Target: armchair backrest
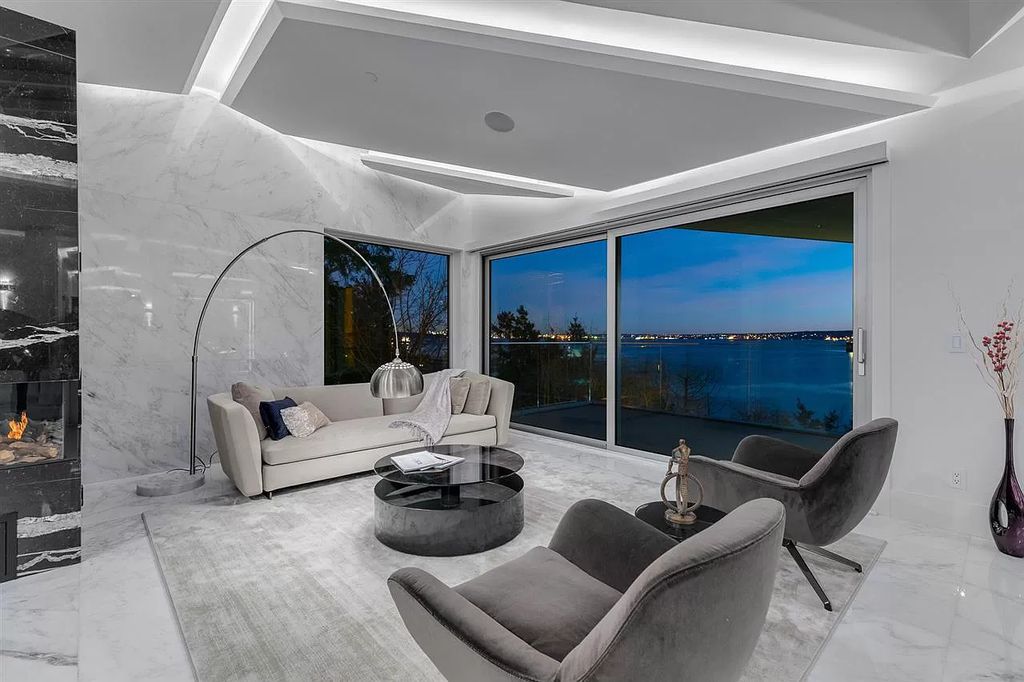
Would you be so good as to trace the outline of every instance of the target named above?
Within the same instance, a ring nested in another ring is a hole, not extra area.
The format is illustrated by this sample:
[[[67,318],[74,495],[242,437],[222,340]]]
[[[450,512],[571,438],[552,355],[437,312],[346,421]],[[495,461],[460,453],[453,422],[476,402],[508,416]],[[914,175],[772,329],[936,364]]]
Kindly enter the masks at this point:
[[[585,680],[598,679],[679,679],[691,682],[728,682],[739,679],[760,636],[771,597],[785,522],[784,506],[776,500],[760,499],[745,503],[710,528],[670,549],[644,570],[602,620],[562,661],[559,679]]]
[[[861,521],[874,503],[883,486],[889,470],[894,451],[898,428],[897,420],[880,417],[849,432],[839,439],[800,480],[800,486],[805,492],[807,522],[816,536],[815,542],[827,544],[843,536]]]

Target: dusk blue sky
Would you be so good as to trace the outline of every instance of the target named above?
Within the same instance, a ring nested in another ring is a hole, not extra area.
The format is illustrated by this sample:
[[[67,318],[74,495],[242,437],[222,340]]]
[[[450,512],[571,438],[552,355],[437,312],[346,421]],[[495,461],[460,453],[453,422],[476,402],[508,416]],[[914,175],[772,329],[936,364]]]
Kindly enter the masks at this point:
[[[687,333],[850,329],[852,325],[853,244],[680,229],[666,229],[627,236],[621,242],[620,326],[622,332]],[[492,314],[524,304],[539,327],[564,330],[568,320],[577,313],[590,331],[605,332],[605,243],[596,242],[492,261]]]

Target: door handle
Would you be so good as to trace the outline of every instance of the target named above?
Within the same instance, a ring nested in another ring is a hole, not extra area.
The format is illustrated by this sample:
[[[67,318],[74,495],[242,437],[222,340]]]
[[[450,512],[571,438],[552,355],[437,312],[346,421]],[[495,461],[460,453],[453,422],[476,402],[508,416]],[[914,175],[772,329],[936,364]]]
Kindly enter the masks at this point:
[[[866,376],[866,359],[865,336],[865,329],[862,327],[858,327],[856,331],[856,356],[857,376]]]

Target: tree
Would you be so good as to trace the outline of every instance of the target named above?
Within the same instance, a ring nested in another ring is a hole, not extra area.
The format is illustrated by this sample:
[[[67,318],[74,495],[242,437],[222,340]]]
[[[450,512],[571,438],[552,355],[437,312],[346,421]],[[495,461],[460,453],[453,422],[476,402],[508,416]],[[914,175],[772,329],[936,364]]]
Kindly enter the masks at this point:
[[[816,431],[821,431],[829,433],[837,433],[837,429],[840,417],[838,412],[833,409],[826,413],[824,417],[816,419],[814,410],[809,409],[798,397],[797,402],[797,409],[794,415],[797,424],[806,429]]]
[[[367,381],[376,367],[393,358],[395,353],[391,318],[384,295],[364,263],[345,247],[332,241],[325,241],[325,373],[328,383]],[[447,258],[435,254],[373,244],[350,242],[380,276],[392,304],[402,344],[401,356],[427,372],[447,366],[448,287]]]
[[[514,341],[535,341],[540,338],[540,334],[534,323],[530,320],[528,311],[521,303],[515,311],[500,311],[496,316],[495,322],[491,324],[492,338],[502,339]]]
[[[568,330],[567,331],[570,341],[577,342],[585,341],[589,340],[588,334],[584,326],[577,316],[574,315],[568,326]]]

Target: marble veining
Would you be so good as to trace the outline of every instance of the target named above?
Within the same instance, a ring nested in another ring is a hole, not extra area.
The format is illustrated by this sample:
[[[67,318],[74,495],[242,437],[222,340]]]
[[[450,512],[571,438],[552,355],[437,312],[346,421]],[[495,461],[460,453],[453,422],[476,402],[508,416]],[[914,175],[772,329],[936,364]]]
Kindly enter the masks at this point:
[[[55,532],[78,528],[81,524],[81,511],[54,514],[41,517],[19,517],[17,533],[19,538],[35,537]]]
[[[454,243],[462,218],[458,195],[404,180],[381,176],[358,163],[358,150],[312,144],[282,135],[206,97],[173,95],[83,84],[80,89],[82,270],[83,434],[83,475],[88,482],[138,475],[187,465],[190,358],[194,329],[204,298],[216,275],[241,249],[264,236],[287,229],[300,228],[437,245]],[[225,278],[210,306],[202,332],[199,371],[198,451],[206,458],[214,449],[204,398],[242,380],[280,385],[320,384],[323,380],[323,242],[305,234],[274,239],[246,255]]]
[[[6,338],[0,339],[0,351],[10,350],[60,342],[78,336],[78,330],[65,329],[58,326],[51,326],[41,327],[33,325],[25,325],[17,329],[26,335],[15,338]]]
[[[0,125],[5,127],[29,140],[38,140],[76,144],[77,140],[76,125],[41,119],[27,118],[0,113]]]
[[[10,407],[33,410],[25,382],[75,382],[79,379],[77,160],[77,96],[74,31],[0,7],[0,71],[13,75],[0,81],[0,151],[0,226],[4,227],[0,255],[0,384],[14,399]],[[6,548],[16,554],[15,573],[22,580],[56,568],[76,564],[80,557],[81,472],[76,438],[62,436],[54,448],[48,440],[46,460],[32,455],[13,459],[14,446],[32,447],[32,433],[24,440],[3,422],[5,464],[0,465],[0,513],[16,513],[16,547]],[[35,653],[14,649],[21,661],[37,661]],[[11,654],[0,632],[0,651],[5,659]],[[24,424],[29,424],[29,414],[23,411]],[[74,394],[70,387],[57,395]],[[75,600],[69,600],[68,611],[73,610]],[[7,420],[15,413],[1,415]]]
[[[77,256],[77,183],[78,171],[76,73],[74,54],[75,35],[67,29],[0,7],[0,34],[5,46],[0,57],[0,70],[19,75],[0,82],[0,96],[5,104],[0,119],[0,223],[4,227],[3,248],[0,252],[0,382],[78,379]]]

